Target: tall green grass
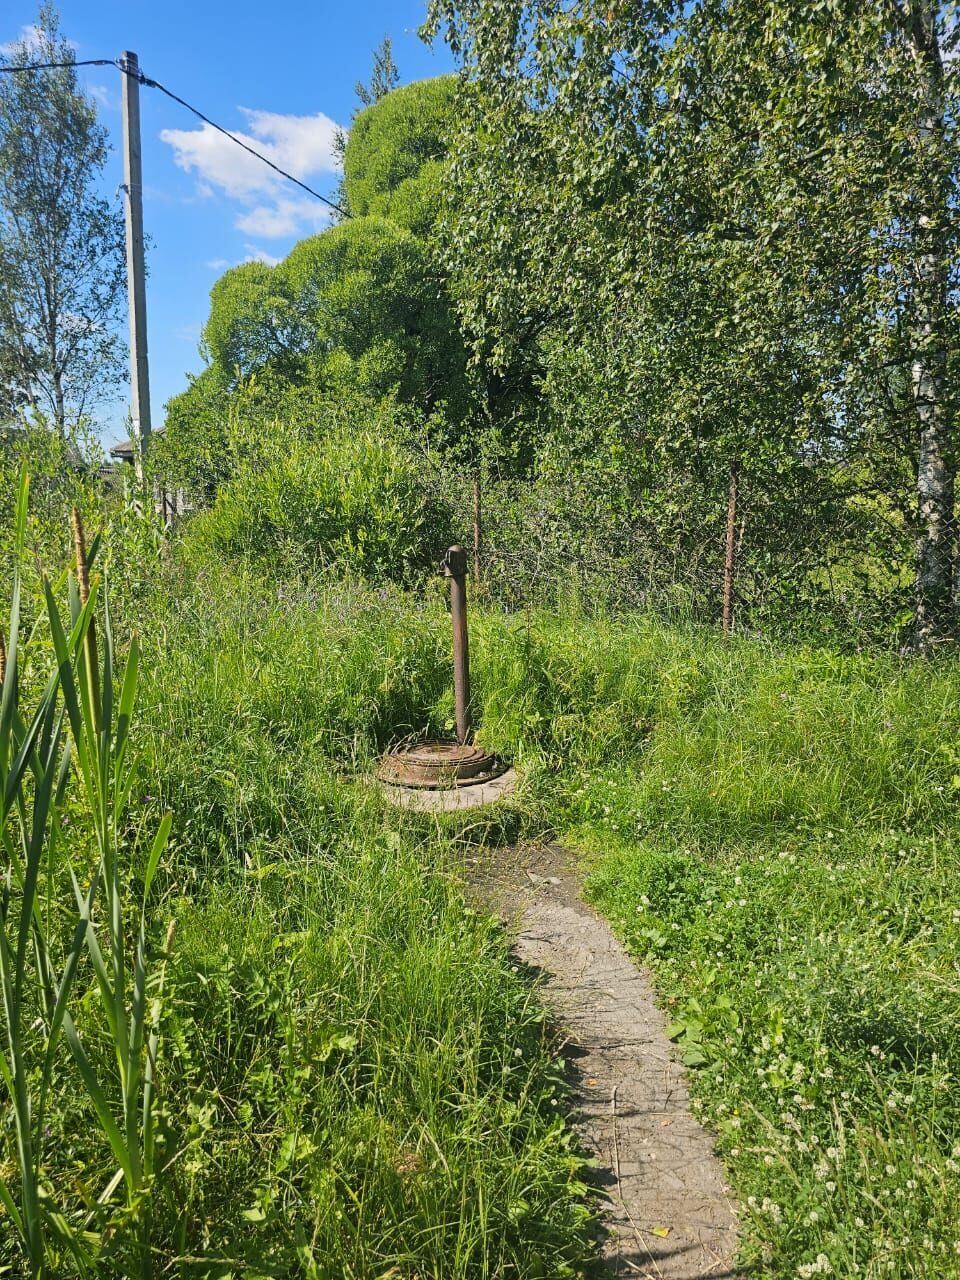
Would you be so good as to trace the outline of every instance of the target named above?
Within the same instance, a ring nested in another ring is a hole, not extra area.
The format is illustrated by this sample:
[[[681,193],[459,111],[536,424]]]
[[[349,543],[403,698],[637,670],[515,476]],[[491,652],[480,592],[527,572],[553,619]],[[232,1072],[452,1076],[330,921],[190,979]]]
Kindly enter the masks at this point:
[[[23,639],[20,627],[20,564],[24,549],[29,484],[23,476],[17,505],[9,642],[3,655],[3,685],[0,703],[0,820],[6,864],[0,924],[0,959],[4,1047],[0,1052],[0,1079],[7,1094],[12,1124],[12,1170],[0,1178],[0,1202],[11,1224],[22,1263],[34,1278],[61,1274],[65,1264],[84,1276],[95,1272],[94,1224],[98,1208],[108,1207],[118,1186],[124,1185],[138,1271],[151,1275],[150,1224],[140,1202],[153,1176],[153,1078],[156,1061],[156,996],[148,1002],[149,965],[146,948],[146,914],[151,885],[166,843],[170,819],[161,820],[144,867],[135,943],[128,936],[128,918],[133,901],[117,845],[135,772],[128,752],[130,723],[137,686],[137,649],[132,647],[114,690],[115,651],[108,610],[104,609],[103,670],[96,646],[97,586],[90,590],[82,527],[76,511],[78,579],[68,578],[69,612],[65,620],[49,582],[44,581],[49,641],[31,678],[39,690],[33,711],[25,709],[23,670],[37,644],[36,635]],[[111,1175],[91,1191],[96,1203],[82,1218],[50,1173],[54,1157],[46,1123],[59,1104],[56,1092],[61,1041],[67,1045],[78,1087],[111,1154]],[[76,980],[84,957],[90,962],[115,1057],[116,1079],[108,1083],[74,1022]],[[72,773],[76,774],[90,844],[79,849],[63,839]],[[57,894],[71,885],[73,905]]]
[[[146,764],[135,791],[145,819],[169,809],[175,814],[169,853],[156,872],[154,921],[177,920],[176,943],[166,967],[155,1094],[157,1176],[149,1199],[155,1274],[174,1264],[196,1275],[357,1276],[573,1276],[583,1273],[593,1251],[583,1163],[564,1118],[566,1088],[537,996],[515,971],[500,932],[466,906],[453,870],[455,856],[440,831],[425,832],[384,806],[367,773],[381,746],[430,722],[441,732],[452,708],[442,655],[447,624],[436,600],[417,607],[399,593],[325,579],[310,587],[268,585],[240,569],[181,578],[181,594],[157,599],[144,642],[143,747]],[[102,1275],[122,1274],[131,1225],[118,1223],[97,1256]],[[84,1148],[85,1176],[96,1182],[110,1166],[102,1143]]]
[[[584,853],[589,891],[637,956],[651,963],[702,1114],[715,1130],[743,1206],[743,1258],[765,1276],[947,1276],[959,1274],[960,1111],[955,1080],[960,1054],[960,666],[775,646],[746,637],[727,642],[705,630],[669,629],[641,617],[615,621],[535,614],[523,619],[483,618],[476,644],[485,740],[528,763],[528,802]]]
[[[59,635],[47,609],[20,669],[20,706],[44,707],[37,729],[26,714],[9,741],[33,732],[37,751],[3,755],[8,772],[19,768],[25,809],[8,808],[4,838],[20,853],[57,733],[92,745],[51,791],[35,908],[56,938],[56,983],[74,953],[72,1023],[106,1107],[101,1108],[64,1037],[43,1083],[42,982],[15,1020],[26,1081],[48,1093],[41,1129],[35,1107],[21,1109],[36,1171],[38,1237],[64,1275],[553,1277],[583,1273],[592,1254],[581,1161],[564,1120],[565,1089],[536,996],[513,969],[504,938],[464,905],[456,839],[507,839],[525,828],[561,834],[583,850],[590,890],[635,953],[652,964],[699,1106],[715,1131],[744,1206],[744,1259],[762,1275],[950,1276],[958,1271],[953,1207],[960,1189],[960,1118],[953,1081],[958,1053],[960,669],[734,640],[643,618],[472,611],[471,652],[480,740],[524,767],[516,819],[471,823],[467,832],[388,811],[369,784],[377,754],[391,741],[452,725],[449,625],[440,591],[419,596],[324,574],[310,582],[276,582],[243,565],[217,565],[194,553],[120,600],[108,637],[102,597],[83,607],[76,590]],[[130,704],[117,671],[136,625],[143,632],[137,740],[140,770],[128,770]],[[86,674],[83,621],[96,613],[115,675],[101,667],[102,727],[92,734],[95,700]],[[68,714],[47,733],[47,662],[75,690],[79,720]],[[0,1131],[7,1196],[22,1218],[16,1123]],[[71,941],[81,908],[69,866],[85,888],[98,878],[84,932],[101,948]],[[0,1267],[30,1256],[25,1232],[0,1235]],[[169,850],[151,857],[153,835],[172,811]],[[21,935],[9,910],[5,918],[13,974]]]

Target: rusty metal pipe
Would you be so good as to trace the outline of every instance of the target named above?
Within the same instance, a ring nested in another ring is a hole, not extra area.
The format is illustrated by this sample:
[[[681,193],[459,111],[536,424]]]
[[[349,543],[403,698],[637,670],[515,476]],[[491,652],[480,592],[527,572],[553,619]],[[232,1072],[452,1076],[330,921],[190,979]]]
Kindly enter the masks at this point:
[[[448,549],[442,565],[445,576],[450,580],[451,610],[453,638],[454,681],[457,742],[462,745],[468,741],[471,735],[469,658],[466,599],[467,552],[458,544]]]

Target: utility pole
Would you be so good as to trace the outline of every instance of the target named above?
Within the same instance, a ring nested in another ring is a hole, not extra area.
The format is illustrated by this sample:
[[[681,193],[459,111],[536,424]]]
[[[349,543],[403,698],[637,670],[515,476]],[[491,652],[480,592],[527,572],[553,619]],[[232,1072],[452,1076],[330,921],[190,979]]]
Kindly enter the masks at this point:
[[[131,418],[136,449],[135,460],[138,477],[141,481],[151,436],[144,255],[139,87],[141,74],[136,52],[124,51],[120,59],[122,90],[126,248],[131,383]]]

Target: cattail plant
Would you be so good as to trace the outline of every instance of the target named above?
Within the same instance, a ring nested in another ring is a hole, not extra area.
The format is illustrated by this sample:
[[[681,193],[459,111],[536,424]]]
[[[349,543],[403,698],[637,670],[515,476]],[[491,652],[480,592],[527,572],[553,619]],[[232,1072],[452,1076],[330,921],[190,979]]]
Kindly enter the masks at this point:
[[[141,894],[134,909],[119,841],[135,775],[129,733],[137,685],[139,651],[135,640],[115,684],[116,655],[105,589],[103,593],[104,645],[101,671],[94,627],[101,585],[92,580],[80,516],[73,512],[77,574],[68,576],[69,622],[65,621],[49,581],[44,583],[47,621],[55,662],[31,714],[25,715],[20,707],[20,557],[24,545],[28,484],[23,476],[18,501],[9,640],[4,652],[0,714],[0,817],[5,865],[0,908],[0,994],[2,998],[0,1081],[11,1106],[16,1181],[0,1179],[0,1201],[18,1238],[31,1278],[59,1275],[68,1257],[80,1275],[96,1274],[95,1212],[80,1221],[58,1202],[43,1144],[54,1066],[67,1046],[117,1170],[100,1191],[98,1205],[105,1212],[123,1187],[136,1233],[137,1268],[144,1277],[150,1273],[149,1214],[143,1207],[154,1177],[153,1078],[157,1049],[157,1013],[148,1013],[147,900],[171,828],[169,815],[162,820],[148,855]],[[71,1016],[71,998],[82,955],[88,955],[118,1067],[119,1097],[110,1096]],[[92,833],[91,866],[77,866],[61,835],[61,817],[72,783],[78,782]],[[63,937],[63,914],[51,911],[43,894],[67,878],[73,887],[72,927]],[[126,933],[133,910],[137,919],[132,947]]]

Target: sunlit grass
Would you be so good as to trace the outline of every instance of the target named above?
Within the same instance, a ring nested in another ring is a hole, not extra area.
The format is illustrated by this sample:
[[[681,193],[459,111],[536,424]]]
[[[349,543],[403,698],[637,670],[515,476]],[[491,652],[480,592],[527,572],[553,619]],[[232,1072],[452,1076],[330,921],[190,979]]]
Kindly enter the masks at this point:
[[[649,618],[471,612],[478,735],[524,770],[518,804],[495,816],[440,823],[388,811],[369,782],[378,752],[407,733],[448,731],[452,716],[448,621],[442,599],[325,576],[309,583],[277,583],[241,566],[172,564],[130,615],[117,605],[117,631],[144,633],[137,747],[144,759],[118,839],[131,892],[142,892],[151,832],[167,809],[175,814],[169,852],[157,865],[145,936],[150,962],[164,968],[153,1113],[155,1176],[144,1190],[155,1265],[204,1276],[561,1276],[581,1273],[592,1251],[580,1161],[564,1119],[564,1089],[536,995],[513,970],[503,937],[466,906],[457,882],[458,844],[558,832],[581,848],[592,894],[632,949],[651,964],[704,1116],[714,1129],[743,1204],[743,1255],[763,1275],[953,1275],[960,1130],[953,1079],[959,1049],[957,804],[960,793],[960,670],[877,655],[839,656],[661,625]],[[78,1225],[87,1219],[99,1275],[126,1275],[143,1220],[114,1185],[115,1212],[79,1210],[114,1179],[118,1164],[66,1059],[53,1080],[60,1106],[43,1176]],[[113,1099],[125,1093],[92,959],[77,966],[78,1030]],[[65,810],[74,853],[92,831],[75,805]],[[177,921],[172,957],[162,960],[167,920]],[[18,1266],[13,1238],[0,1244],[0,1260]]]

